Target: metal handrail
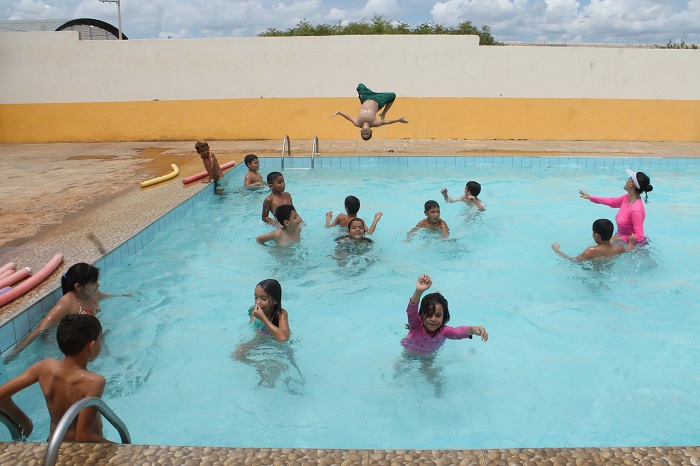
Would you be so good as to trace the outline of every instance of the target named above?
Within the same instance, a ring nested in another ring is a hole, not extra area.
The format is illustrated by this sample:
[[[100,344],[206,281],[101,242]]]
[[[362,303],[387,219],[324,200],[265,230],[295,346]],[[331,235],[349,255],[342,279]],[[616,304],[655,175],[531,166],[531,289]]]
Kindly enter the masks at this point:
[[[313,169],[314,167],[315,155],[320,153],[319,152],[319,144],[318,137],[314,135],[313,144],[312,142],[311,162],[311,168]]]
[[[13,441],[20,441],[24,439],[24,436],[21,427],[4,413],[0,410],[0,423],[6,426],[10,432]]]
[[[290,157],[291,155],[291,144],[290,139],[288,135],[285,135],[283,141],[282,153],[281,160],[281,168],[283,171],[284,167],[285,155],[287,152]]]
[[[67,431],[75,419],[82,410],[89,407],[96,407],[99,413],[103,415],[117,430],[120,435],[122,443],[130,444],[131,440],[129,432],[126,426],[122,421],[100,397],[87,397],[78,401],[71,406],[62,417],[59,422],[50,439],[45,456],[44,462],[44,466],[55,466],[60,446]]]

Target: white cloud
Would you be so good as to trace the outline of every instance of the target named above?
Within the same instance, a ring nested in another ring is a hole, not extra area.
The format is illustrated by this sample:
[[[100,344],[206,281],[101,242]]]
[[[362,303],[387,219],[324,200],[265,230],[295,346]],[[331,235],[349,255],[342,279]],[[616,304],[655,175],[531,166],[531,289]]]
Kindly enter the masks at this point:
[[[395,18],[390,17],[398,12],[398,5],[396,0],[368,0],[362,11],[363,15],[368,18],[375,16],[384,16],[384,19],[391,20]]]

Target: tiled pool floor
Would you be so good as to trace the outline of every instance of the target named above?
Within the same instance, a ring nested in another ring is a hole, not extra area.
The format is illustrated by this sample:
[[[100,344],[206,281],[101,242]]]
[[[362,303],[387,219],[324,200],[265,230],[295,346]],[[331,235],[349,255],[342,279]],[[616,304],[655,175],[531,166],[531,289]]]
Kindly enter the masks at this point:
[[[66,257],[61,267],[36,289],[0,309],[0,326],[56,288],[61,274],[74,262],[95,262],[156,220],[201,190],[204,185],[198,182],[184,189],[180,179],[203,170],[193,149],[194,141],[166,142],[154,142],[0,145],[0,171],[4,178],[0,188],[1,223],[7,227],[0,231],[0,266],[10,260],[38,271],[57,251]],[[700,453],[696,447],[552,449],[454,451],[393,451],[278,449],[227,449],[208,447],[163,447],[66,444],[62,449],[61,464],[484,464],[679,464],[700,465]],[[547,141],[380,140],[333,140],[320,142],[321,155],[457,155],[639,157],[700,158],[700,143]],[[262,156],[279,155],[282,141],[210,141],[210,147],[221,163],[231,160],[241,161],[248,152]],[[40,464],[47,444],[0,444],[0,465]],[[169,172],[171,162],[179,166],[182,175],[172,180],[143,190],[138,187],[139,182]],[[292,155],[309,156],[311,141],[292,141]],[[36,325],[35,317],[28,319],[28,325]]]

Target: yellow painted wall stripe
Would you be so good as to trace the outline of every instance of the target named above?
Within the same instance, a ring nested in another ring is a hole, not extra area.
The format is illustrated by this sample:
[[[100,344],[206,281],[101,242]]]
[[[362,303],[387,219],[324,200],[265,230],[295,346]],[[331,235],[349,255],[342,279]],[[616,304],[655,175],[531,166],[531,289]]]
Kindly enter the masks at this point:
[[[355,116],[360,102],[355,98],[287,98],[283,99],[238,99],[171,101],[42,104],[0,104],[0,143],[84,142],[217,139],[232,140],[280,139],[286,134],[295,139],[338,139],[359,138],[359,131],[341,117],[331,119],[330,115],[339,109]],[[667,141],[683,141],[700,142],[700,101],[690,100],[564,99],[452,98],[405,98],[399,97],[389,113],[388,118],[406,117],[410,124],[396,124],[375,130],[375,138],[422,138],[491,139]]]

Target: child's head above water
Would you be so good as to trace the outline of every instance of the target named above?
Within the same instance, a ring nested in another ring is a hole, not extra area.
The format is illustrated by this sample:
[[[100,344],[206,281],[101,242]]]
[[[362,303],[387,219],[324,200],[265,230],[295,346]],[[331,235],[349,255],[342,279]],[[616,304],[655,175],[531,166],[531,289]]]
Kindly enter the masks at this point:
[[[65,294],[71,291],[82,291],[87,285],[97,283],[99,278],[99,269],[87,263],[76,263],[68,269],[68,270],[61,278],[61,283],[63,294]]]
[[[468,181],[465,188],[465,194],[470,194],[475,197],[476,197],[480,194],[481,188],[480,184],[478,182],[474,181]]]
[[[436,292],[425,295],[420,303],[419,314],[427,331],[432,332],[436,331],[449,322],[450,316],[447,301],[440,293]]]
[[[255,302],[266,314],[270,313],[272,316],[271,320],[274,325],[279,325],[279,314],[282,308],[281,306],[282,292],[280,283],[274,279],[265,279],[258,283],[255,290]]]
[[[251,169],[251,163],[257,161],[258,163],[257,163],[255,168],[259,168],[259,159],[258,158],[256,154],[249,154],[245,156],[244,161],[245,165],[250,169]]]
[[[279,172],[272,172],[267,175],[267,182],[270,187],[272,191],[279,192],[284,192],[285,186],[284,179],[283,175]]]
[[[351,239],[358,239],[364,237],[366,231],[365,228],[365,224],[363,220],[359,218],[354,218],[349,221],[347,225],[348,233]]]
[[[614,233],[614,225],[610,220],[606,219],[599,219],[594,221],[592,227],[593,234],[599,234],[601,241],[609,241]]]
[[[348,214],[351,215],[356,215],[360,208],[360,201],[357,197],[353,196],[347,196],[344,201],[344,205]]]
[[[285,222],[291,221],[292,217],[296,216],[297,217],[295,208],[291,205],[282,205],[277,207],[274,214],[278,222],[283,226],[285,226]]]
[[[99,321],[95,316],[87,314],[69,314],[62,319],[59,324],[56,335],[59,348],[63,354],[70,356],[78,354],[84,349],[86,345],[93,341],[97,341],[102,331],[101,325]],[[95,358],[98,355],[94,354]]]

